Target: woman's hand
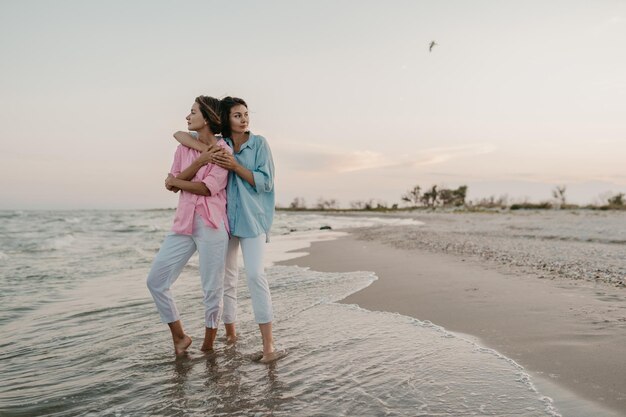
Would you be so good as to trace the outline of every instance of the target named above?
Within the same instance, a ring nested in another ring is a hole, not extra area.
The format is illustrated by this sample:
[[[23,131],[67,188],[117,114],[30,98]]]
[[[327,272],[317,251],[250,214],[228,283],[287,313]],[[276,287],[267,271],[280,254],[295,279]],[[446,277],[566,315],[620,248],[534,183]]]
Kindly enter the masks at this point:
[[[221,167],[231,171],[235,171],[239,166],[233,155],[223,149],[219,149],[221,150],[213,155],[213,160],[215,164]]]
[[[202,152],[198,158],[194,161],[202,165],[205,165],[210,163],[214,163],[214,156],[222,150],[222,148],[216,145],[211,145],[207,151]]]
[[[223,168],[233,172],[248,183],[253,187],[255,187],[255,183],[254,176],[253,172],[238,163],[235,158],[232,154],[224,150],[223,150],[214,156],[214,163],[219,166]]]
[[[171,183],[176,179],[171,173],[166,177],[165,182],[165,187],[168,191],[177,192],[179,191],[179,188],[176,187]]]

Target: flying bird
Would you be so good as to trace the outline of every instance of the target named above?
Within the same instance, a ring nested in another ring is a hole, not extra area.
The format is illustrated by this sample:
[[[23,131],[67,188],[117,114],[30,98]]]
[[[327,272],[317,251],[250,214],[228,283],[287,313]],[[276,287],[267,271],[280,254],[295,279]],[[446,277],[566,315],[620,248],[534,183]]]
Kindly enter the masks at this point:
[[[437,45],[439,45],[434,41],[435,40],[431,41],[429,48],[429,52],[432,52],[433,47]]]

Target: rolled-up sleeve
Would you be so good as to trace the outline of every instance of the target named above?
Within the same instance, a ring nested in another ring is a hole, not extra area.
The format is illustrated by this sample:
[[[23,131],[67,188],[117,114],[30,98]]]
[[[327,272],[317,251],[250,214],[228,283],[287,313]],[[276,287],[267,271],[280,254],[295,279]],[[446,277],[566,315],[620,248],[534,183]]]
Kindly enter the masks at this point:
[[[252,172],[255,183],[255,190],[258,192],[270,192],[273,190],[274,174],[274,164],[270,148],[265,138],[262,138],[256,152],[256,164],[255,168]]]
[[[221,191],[226,188],[228,177],[228,170],[224,168],[214,165],[210,170],[207,175],[202,181],[206,186],[210,192],[210,195],[215,195]]]
[[[226,188],[228,179],[228,170],[217,165],[212,165],[211,169],[210,169],[205,177],[202,181],[206,186],[210,192],[211,195],[215,195]],[[232,150],[227,146],[222,147],[232,154]]]
[[[174,159],[170,170],[170,175],[171,173],[174,177],[181,173],[182,169],[182,156],[181,149],[182,145],[179,145],[176,150],[174,155]]]

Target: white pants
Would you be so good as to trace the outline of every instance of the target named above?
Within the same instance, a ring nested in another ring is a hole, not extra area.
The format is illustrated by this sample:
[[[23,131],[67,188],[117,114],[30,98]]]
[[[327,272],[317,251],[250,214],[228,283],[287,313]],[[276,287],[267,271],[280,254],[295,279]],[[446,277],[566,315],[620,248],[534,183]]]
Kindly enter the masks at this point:
[[[186,235],[171,233],[165,239],[153,263],[147,278],[147,285],[153,297],[163,323],[171,323],[181,319],[170,289],[179,276],[183,268],[197,249],[199,253],[199,265],[203,294],[203,301],[205,313],[205,326],[209,328],[217,328],[220,320],[224,287],[224,271],[225,257],[228,240],[228,235],[223,225],[218,230],[207,226],[199,215],[194,214],[193,235]]]
[[[242,238],[231,236],[228,245],[224,283],[224,308],[223,321],[227,324],[235,323],[237,318],[237,292],[238,270],[238,250],[241,245],[248,286],[252,303],[255,321],[260,324],[272,322],[273,318],[272,302],[268,282],[264,270],[264,263],[263,259],[266,236],[261,235],[253,238]]]

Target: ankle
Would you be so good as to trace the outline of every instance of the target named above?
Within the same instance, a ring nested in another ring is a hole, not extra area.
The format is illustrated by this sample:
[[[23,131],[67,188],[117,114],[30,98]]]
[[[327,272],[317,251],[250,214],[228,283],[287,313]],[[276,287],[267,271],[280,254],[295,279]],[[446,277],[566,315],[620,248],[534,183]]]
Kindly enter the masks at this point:
[[[235,323],[225,323],[224,326],[227,338],[228,337],[232,337],[236,336],[236,334]]]

